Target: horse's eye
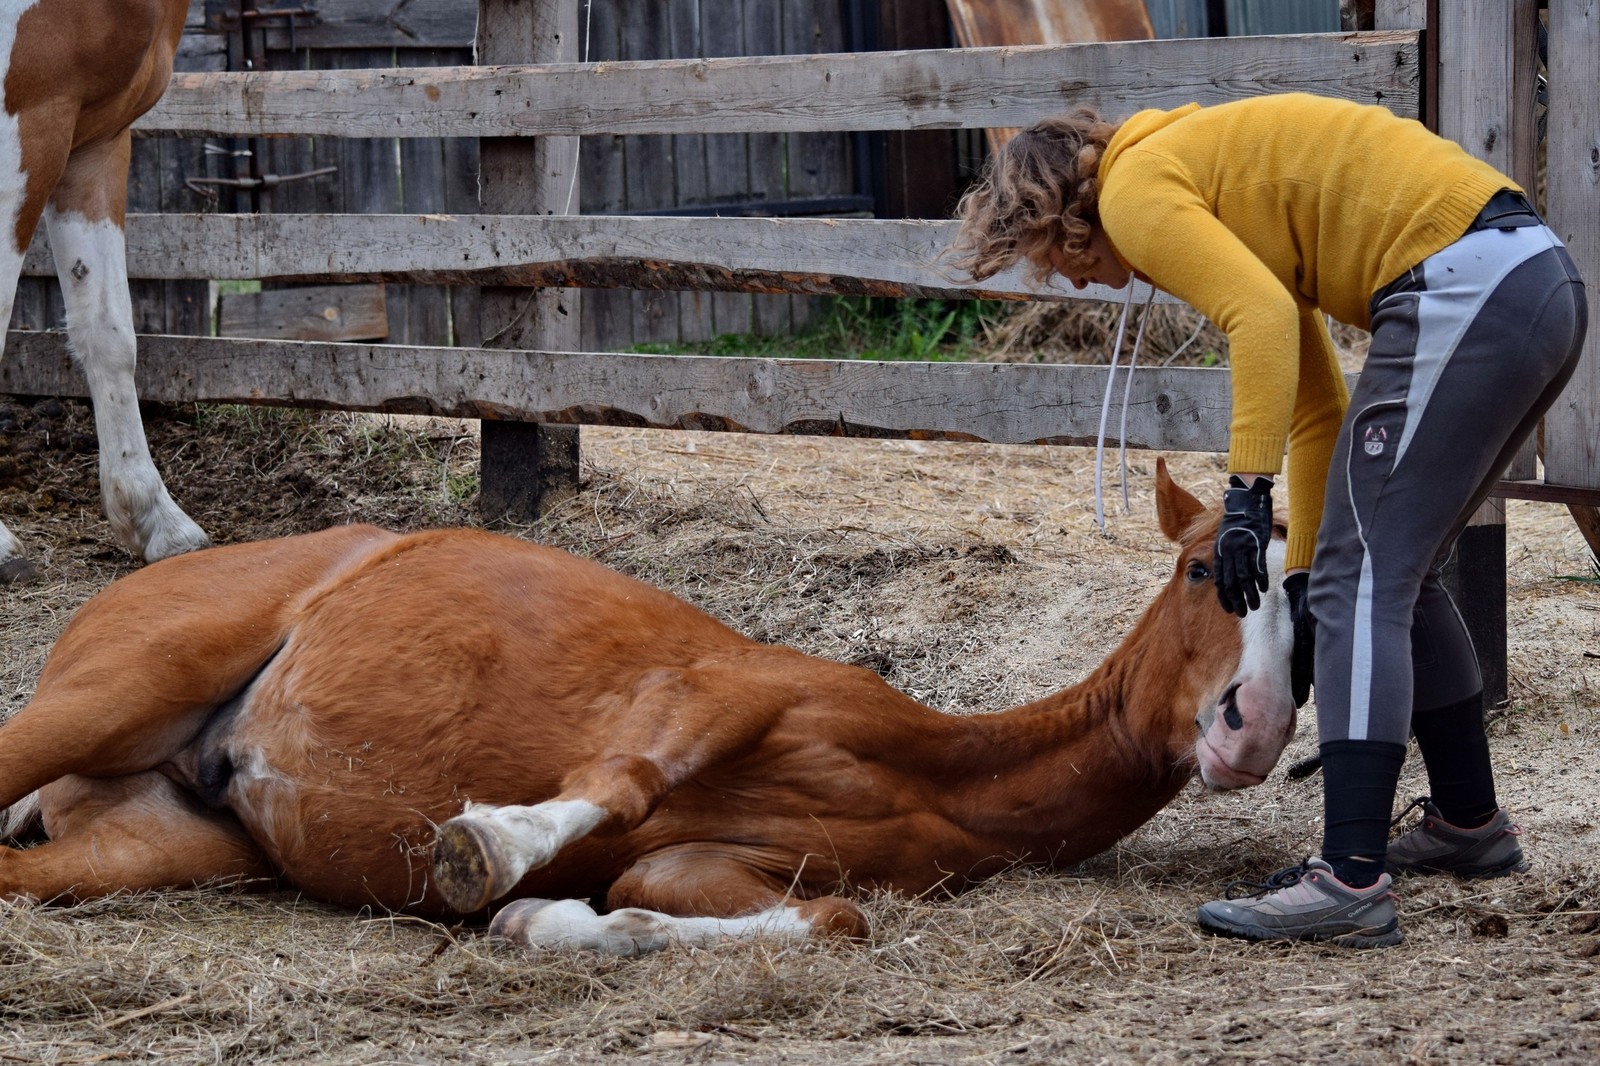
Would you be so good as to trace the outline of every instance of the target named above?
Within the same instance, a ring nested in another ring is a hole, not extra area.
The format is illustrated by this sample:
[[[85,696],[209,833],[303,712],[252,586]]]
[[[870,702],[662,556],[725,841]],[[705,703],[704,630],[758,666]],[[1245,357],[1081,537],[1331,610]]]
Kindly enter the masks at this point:
[[[1201,562],[1195,560],[1189,562],[1187,567],[1186,576],[1190,583],[1199,583],[1210,579],[1211,575],[1210,570]]]

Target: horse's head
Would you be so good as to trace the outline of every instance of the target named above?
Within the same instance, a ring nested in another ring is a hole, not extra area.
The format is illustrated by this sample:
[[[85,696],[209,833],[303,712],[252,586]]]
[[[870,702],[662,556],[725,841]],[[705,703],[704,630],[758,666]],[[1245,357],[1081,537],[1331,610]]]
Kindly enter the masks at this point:
[[[1166,603],[1162,613],[1177,630],[1169,638],[1180,642],[1199,680],[1184,686],[1196,702],[1194,721],[1200,734],[1193,750],[1204,782],[1210,788],[1224,790],[1259,785],[1275,765],[1294,733],[1296,714],[1289,679],[1294,630],[1282,585],[1285,548],[1281,527],[1268,550],[1269,586],[1259,607],[1242,620],[1220,607],[1213,578],[1214,543],[1221,512],[1207,508],[1170,478],[1164,462],[1158,459],[1156,498],[1161,530],[1181,547],[1174,573],[1162,595]]]

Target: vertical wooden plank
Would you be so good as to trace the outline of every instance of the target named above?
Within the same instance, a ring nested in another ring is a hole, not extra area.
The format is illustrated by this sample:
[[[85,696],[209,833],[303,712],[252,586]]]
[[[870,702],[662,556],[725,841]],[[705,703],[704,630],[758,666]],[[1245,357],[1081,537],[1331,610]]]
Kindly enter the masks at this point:
[[[627,193],[624,177],[631,138],[614,135],[597,135],[581,138],[579,167],[584,213],[619,214],[626,213]],[[635,344],[631,290],[610,288],[587,290],[583,298],[581,341],[582,350],[603,351],[627,350]],[[602,2],[584,9],[582,55],[589,62],[617,61],[622,55],[622,5]]]
[[[1427,25],[1427,0],[1376,0],[1374,18],[1374,30],[1406,30],[1425,29]]]
[[[846,192],[852,189],[852,177],[846,136],[833,132],[815,134],[789,134],[786,145],[790,195],[799,198]],[[837,3],[821,3],[817,0],[784,0],[784,41],[786,53],[795,54],[837,53],[844,50],[844,26]],[[826,304],[824,298],[795,296],[790,299],[792,327],[797,328],[814,319]]]
[[[1439,40],[1439,131],[1527,187],[1533,188],[1535,131],[1532,105],[1536,55],[1536,0],[1457,0],[1439,6],[1439,23],[1432,28]],[[1452,569],[1445,572],[1446,583],[1460,607],[1478,653],[1486,700],[1497,705],[1507,698],[1506,645],[1505,511],[1503,501],[1493,500],[1481,507],[1459,540]],[[1531,444],[1512,466],[1513,476],[1532,476]]]
[[[127,211],[147,212],[160,210],[162,197],[162,161],[160,140],[147,137],[136,137],[133,144],[130,160]],[[166,295],[162,282],[131,279],[129,285],[135,333],[167,333]]]
[[[953,131],[941,130],[890,131],[884,138],[886,193],[885,214],[889,217],[940,219],[949,218],[963,185],[959,176],[957,137]],[[951,47],[953,30],[944,4],[930,4],[920,0],[881,0],[881,47],[892,50]],[[1072,100],[1064,98],[1063,109],[1071,106]]]
[[[636,213],[677,205],[674,183],[673,137],[660,135],[636,135],[628,139],[625,164],[625,182],[628,212]],[[670,43],[667,5],[659,2],[635,6],[623,28],[621,60],[661,59],[670,52]],[[671,342],[679,339],[677,294],[658,290],[636,290],[631,293],[634,342]]]
[[[778,201],[788,199],[790,195],[788,180],[785,135],[776,133],[756,132],[749,135],[749,171],[752,182],[750,193],[753,198]],[[791,0],[772,1],[750,0],[745,7],[744,55],[776,55],[785,53],[782,10]],[[755,295],[753,305],[756,332],[763,335],[778,335],[790,331],[792,321],[789,295]]]
[[[678,206],[703,205],[709,196],[704,135],[676,135],[673,139],[673,159]],[[672,0],[668,13],[670,58],[702,58],[704,54],[700,36],[699,0]],[[709,340],[714,334],[711,294],[695,291],[678,293],[678,328],[680,341],[691,343]]]
[[[451,213],[450,172],[447,154],[456,139],[402,138],[398,143],[401,208],[406,214]],[[450,291],[445,285],[387,285],[390,343],[448,346],[452,340]],[[397,65],[420,67],[471,64],[471,53],[461,49],[403,49],[396,54]]]
[[[480,511],[487,519],[529,520],[578,489],[578,428],[570,426],[546,426],[486,420],[482,424]],[[480,209],[486,213],[578,213],[573,176],[577,165],[578,139],[570,137],[485,139],[480,142]],[[480,0],[476,56],[482,64],[570,62],[576,60],[579,37],[578,4],[573,0],[548,0],[534,5],[517,0]],[[485,346],[513,349],[575,350],[580,333],[581,300],[577,290],[551,289],[485,289],[481,296],[480,321]]]
[[[1595,90],[1600,84],[1600,3],[1595,0],[1549,0],[1549,97],[1547,149],[1547,209],[1551,225],[1566,245],[1587,283],[1589,326],[1581,363],[1572,381],[1545,420],[1545,478],[1549,483],[1600,489],[1600,108],[1596,107]]]
[[[737,200],[749,194],[753,184],[750,178],[747,137],[740,134],[712,134],[705,137],[707,192],[712,202]],[[701,3],[700,33],[705,56],[709,58],[743,55],[743,24],[744,0],[727,0],[720,4]],[[753,304],[751,295],[743,293],[714,293],[711,297],[714,333],[718,334],[747,333],[753,329]],[[759,4],[769,0],[750,0]]]
[[[290,137],[258,139],[251,143],[259,155],[258,166],[262,173],[285,175],[308,172],[326,166],[344,167],[342,146],[347,143],[335,138]],[[302,213],[341,213],[349,209],[345,203],[345,184],[341,173],[285,184],[261,194],[259,200],[261,212]],[[271,70],[335,69],[335,53],[324,51],[273,52],[266,53],[262,63]],[[242,160],[237,169],[243,174],[248,168]],[[225,168],[231,172],[235,165],[229,161]]]

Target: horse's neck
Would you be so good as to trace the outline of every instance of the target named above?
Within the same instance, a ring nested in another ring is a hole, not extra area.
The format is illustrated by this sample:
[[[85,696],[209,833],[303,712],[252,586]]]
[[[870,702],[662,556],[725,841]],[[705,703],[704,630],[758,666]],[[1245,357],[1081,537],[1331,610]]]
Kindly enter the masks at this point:
[[[1018,852],[1045,848],[1070,861],[1095,853],[1148,819],[1171,799],[1190,776],[1181,761],[1182,732],[1175,724],[1183,715],[1152,635],[1141,627],[1081,684],[1000,713],[972,716],[943,764],[950,807],[946,815],[979,836],[1013,843]]]

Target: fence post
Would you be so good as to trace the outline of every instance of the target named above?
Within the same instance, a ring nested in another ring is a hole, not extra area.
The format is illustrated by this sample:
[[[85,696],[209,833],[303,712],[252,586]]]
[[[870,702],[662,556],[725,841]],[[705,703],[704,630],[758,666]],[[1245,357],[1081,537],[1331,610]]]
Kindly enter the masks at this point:
[[[1580,367],[1547,418],[1545,480],[1554,484],[1600,489],[1600,119],[1594,92],[1600,81],[1600,4],[1590,0],[1551,0],[1549,14],[1549,74],[1550,96],[1548,129],[1547,214],[1587,282],[1589,328]],[[1593,508],[1574,509],[1574,515],[1585,529],[1591,548],[1600,544]]]
[[[577,491],[579,430],[576,426],[543,425],[486,419],[481,423],[480,514],[487,520],[527,521]],[[480,139],[479,210],[495,214],[577,214],[575,175],[579,137]],[[480,0],[475,60],[482,65],[566,62],[578,60],[578,4],[570,0]],[[580,294],[575,289],[485,288],[481,295],[480,322],[484,347],[520,350],[571,351],[580,348]]]
[[[1534,93],[1537,51],[1537,0],[1454,0],[1438,5],[1437,21],[1428,30],[1438,38],[1438,131],[1529,189],[1534,189]],[[1445,584],[1457,602],[1475,646],[1483,673],[1485,702],[1494,707],[1508,699],[1506,660],[1506,540],[1504,500],[1493,499],[1481,506],[1456,544],[1454,561],[1444,572]],[[1530,478],[1535,474],[1532,440],[1512,463],[1509,477]]]

